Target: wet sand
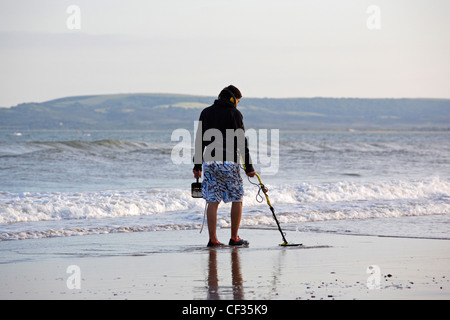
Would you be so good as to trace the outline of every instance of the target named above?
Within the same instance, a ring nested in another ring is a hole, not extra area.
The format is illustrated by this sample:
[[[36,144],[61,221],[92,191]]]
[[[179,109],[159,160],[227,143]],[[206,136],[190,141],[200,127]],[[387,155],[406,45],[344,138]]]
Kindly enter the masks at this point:
[[[302,247],[278,247],[281,240],[278,230],[241,229],[241,237],[250,240],[250,247],[238,248],[226,247],[214,249],[206,248],[207,234],[199,234],[198,230],[124,233],[0,242],[0,299],[96,299],[227,300],[273,300],[390,299],[450,299],[450,240],[439,240],[343,235],[307,232],[287,232],[288,241],[304,243]],[[218,234],[222,242],[228,242],[229,229],[221,229]]]

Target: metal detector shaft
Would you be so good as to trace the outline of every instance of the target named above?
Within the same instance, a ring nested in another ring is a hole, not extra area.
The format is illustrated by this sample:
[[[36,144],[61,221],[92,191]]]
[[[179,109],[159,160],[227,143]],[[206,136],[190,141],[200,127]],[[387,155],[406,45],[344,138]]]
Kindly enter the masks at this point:
[[[279,231],[282,237],[284,245],[288,243],[284,235],[284,232],[283,232],[275,214],[274,209],[271,205],[270,208],[270,209],[272,212],[274,219],[275,220]]]
[[[255,174],[258,179],[261,189],[263,192],[266,198],[267,204],[268,204],[271,211],[274,219],[277,225],[279,231],[285,244],[287,244],[288,243],[281,228],[280,224],[275,214],[275,211],[271,204],[267,193],[268,189],[263,185],[261,180],[258,174],[255,171]]]

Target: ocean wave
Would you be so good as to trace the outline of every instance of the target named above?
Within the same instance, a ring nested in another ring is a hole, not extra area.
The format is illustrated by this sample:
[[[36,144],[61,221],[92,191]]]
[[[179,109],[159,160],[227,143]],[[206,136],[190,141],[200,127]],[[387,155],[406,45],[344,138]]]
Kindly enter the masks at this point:
[[[450,182],[441,180],[438,177],[420,181],[394,181],[371,183],[340,182],[328,184],[315,184],[307,183],[291,185],[267,185],[272,204],[281,208],[280,213],[292,212],[290,216],[302,219],[325,219],[368,218],[382,216],[441,214],[450,213]],[[203,212],[204,202],[198,199],[191,198],[189,190],[179,189],[153,189],[144,191],[67,192],[29,193],[20,193],[0,192],[0,223],[12,223],[63,220],[81,220],[164,214],[170,212]],[[257,197],[257,188],[248,184],[244,199],[245,207],[250,213],[254,211],[259,215],[267,205]],[[338,215],[343,210],[355,210],[352,215]],[[397,207],[399,211],[394,214],[390,208]],[[305,217],[304,211],[312,212]]]
[[[368,142],[342,141],[338,142],[334,141],[286,141],[288,142],[281,142],[280,149],[284,149],[288,152],[298,153],[299,152],[327,152],[329,151],[339,153],[347,153],[351,152],[364,153],[415,153],[419,151],[413,147],[406,144],[383,142]]]
[[[140,232],[165,231],[174,230],[190,230],[199,228],[198,224],[185,225],[175,224],[168,225],[160,225],[114,226],[84,227],[79,227],[54,229],[32,230],[15,231],[5,232],[0,232],[0,241],[19,240],[36,239],[45,238],[64,237],[79,236],[99,234],[121,233]]]
[[[360,183],[345,181],[327,184],[316,184],[304,183],[299,185],[276,187],[273,188],[275,201],[286,203],[326,202],[340,202],[376,200],[390,200],[432,198],[450,197],[450,181],[443,181],[437,177],[431,179],[412,181],[396,180],[384,182]]]
[[[13,156],[18,156],[38,152],[52,151],[55,152],[69,152],[78,153],[82,152],[97,153],[102,153],[106,151],[126,152],[150,149],[158,149],[164,146],[160,145],[153,146],[145,142],[134,142],[125,140],[111,139],[102,139],[104,140],[88,141],[80,140],[58,141],[33,141],[24,143],[10,144],[0,144],[0,157]]]
[[[163,190],[120,192],[65,193],[54,192],[50,193],[22,193],[18,194],[5,192],[0,193],[0,223],[9,223],[64,220],[81,220],[148,215],[183,210],[189,210],[198,207],[198,202],[193,201],[188,190]]]

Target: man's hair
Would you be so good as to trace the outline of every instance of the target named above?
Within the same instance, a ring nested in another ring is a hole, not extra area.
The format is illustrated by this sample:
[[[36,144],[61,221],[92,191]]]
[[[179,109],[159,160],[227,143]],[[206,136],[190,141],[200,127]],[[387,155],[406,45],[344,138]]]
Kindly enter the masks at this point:
[[[220,98],[227,98],[225,99],[232,98],[234,94],[234,98],[239,99],[243,98],[242,97],[242,95],[239,89],[236,87],[232,85],[229,85],[229,86],[225,88],[220,92],[219,97]]]

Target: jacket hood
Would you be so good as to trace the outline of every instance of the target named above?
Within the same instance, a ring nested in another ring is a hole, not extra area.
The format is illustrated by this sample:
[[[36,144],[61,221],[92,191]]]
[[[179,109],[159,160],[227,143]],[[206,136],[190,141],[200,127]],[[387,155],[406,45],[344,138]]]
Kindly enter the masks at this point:
[[[236,108],[238,107],[225,98],[221,98],[216,100],[215,99],[214,105],[217,105],[221,107],[227,107]]]

